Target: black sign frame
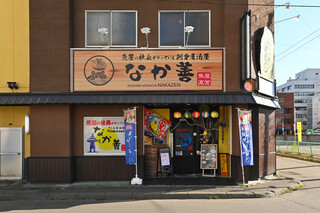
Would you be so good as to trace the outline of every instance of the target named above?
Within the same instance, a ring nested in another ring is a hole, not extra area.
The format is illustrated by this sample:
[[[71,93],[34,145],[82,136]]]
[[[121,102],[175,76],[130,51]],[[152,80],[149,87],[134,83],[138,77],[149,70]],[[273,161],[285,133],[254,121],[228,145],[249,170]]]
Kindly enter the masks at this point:
[[[167,148],[160,148],[158,149],[160,162],[161,169],[161,173],[173,173],[173,170],[171,160],[170,147],[165,147]],[[163,159],[164,161],[163,156],[164,156],[163,154],[167,155],[169,157],[168,162],[169,165],[163,165]]]
[[[200,168],[203,169],[217,169],[218,163],[218,155],[217,144],[201,144],[201,155]]]

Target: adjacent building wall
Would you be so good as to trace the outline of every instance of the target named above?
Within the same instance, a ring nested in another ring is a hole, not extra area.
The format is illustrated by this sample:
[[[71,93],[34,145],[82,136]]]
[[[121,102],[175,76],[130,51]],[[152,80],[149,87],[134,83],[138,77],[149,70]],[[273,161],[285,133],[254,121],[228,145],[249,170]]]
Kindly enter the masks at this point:
[[[0,42],[0,56],[1,60],[0,67],[1,73],[0,88],[0,92],[6,93],[17,92],[29,92],[29,0],[0,0],[0,29],[1,33]],[[9,89],[7,82],[16,82],[19,88],[16,90]]]
[[[0,82],[0,93],[22,93],[29,92],[29,36],[29,0],[0,0],[0,29],[1,33],[0,40],[0,59],[1,57],[0,70],[1,75]],[[19,107],[15,106],[0,106],[0,127],[25,127],[25,115],[28,115],[30,110],[28,106],[23,106]],[[25,145],[24,143],[25,151],[24,156],[26,157],[30,156],[30,134],[24,134]],[[9,89],[7,82],[17,82],[18,89]]]

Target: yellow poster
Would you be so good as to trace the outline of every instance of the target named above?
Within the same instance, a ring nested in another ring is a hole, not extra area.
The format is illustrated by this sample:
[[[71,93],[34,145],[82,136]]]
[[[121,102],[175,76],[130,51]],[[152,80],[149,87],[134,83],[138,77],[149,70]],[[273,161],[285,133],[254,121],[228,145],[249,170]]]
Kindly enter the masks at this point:
[[[297,122],[297,126],[298,138],[298,142],[302,142],[302,129],[301,122]]]
[[[227,176],[228,174],[228,169],[227,165],[228,167],[227,160],[227,155],[225,154],[220,154],[221,170],[221,175]]]

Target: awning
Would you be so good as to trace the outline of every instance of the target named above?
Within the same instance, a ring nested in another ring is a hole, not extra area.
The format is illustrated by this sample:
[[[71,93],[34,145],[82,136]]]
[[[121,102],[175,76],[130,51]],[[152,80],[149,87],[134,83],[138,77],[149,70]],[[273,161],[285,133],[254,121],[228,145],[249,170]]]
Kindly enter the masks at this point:
[[[47,104],[204,104],[202,103],[211,104],[257,104],[275,108],[277,108],[273,102],[269,100],[263,100],[263,98],[257,98],[252,93],[246,92],[186,92],[174,93],[170,92],[166,93],[146,92],[136,92],[132,93],[4,93],[0,94],[0,105],[24,105]]]
[[[265,106],[273,108],[277,108],[277,109],[281,108],[277,100],[275,100],[262,96],[256,94],[252,94],[253,97],[256,103],[256,104]]]

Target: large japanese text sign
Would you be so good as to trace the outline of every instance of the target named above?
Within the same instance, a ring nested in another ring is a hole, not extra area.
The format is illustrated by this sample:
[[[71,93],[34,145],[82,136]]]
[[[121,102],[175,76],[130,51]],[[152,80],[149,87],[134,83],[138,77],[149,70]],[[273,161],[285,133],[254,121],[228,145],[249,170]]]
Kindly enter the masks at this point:
[[[153,91],[184,90],[221,91],[223,88],[223,49],[204,49],[160,50],[150,50],[134,49],[132,50],[73,50],[73,91]]]

